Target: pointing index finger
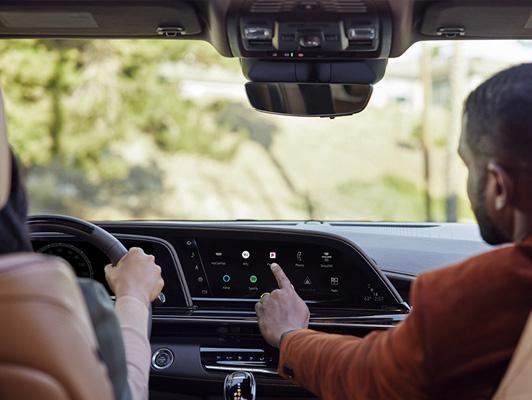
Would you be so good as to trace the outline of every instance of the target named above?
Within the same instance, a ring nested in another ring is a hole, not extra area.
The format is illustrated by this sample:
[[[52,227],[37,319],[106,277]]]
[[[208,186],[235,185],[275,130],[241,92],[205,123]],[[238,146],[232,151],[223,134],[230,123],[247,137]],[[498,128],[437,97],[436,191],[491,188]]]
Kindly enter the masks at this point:
[[[273,274],[275,278],[280,289],[288,289],[292,287],[290,280],[287,277],[282,269],[278,264],[274,263],[272,263],[271,268]]]

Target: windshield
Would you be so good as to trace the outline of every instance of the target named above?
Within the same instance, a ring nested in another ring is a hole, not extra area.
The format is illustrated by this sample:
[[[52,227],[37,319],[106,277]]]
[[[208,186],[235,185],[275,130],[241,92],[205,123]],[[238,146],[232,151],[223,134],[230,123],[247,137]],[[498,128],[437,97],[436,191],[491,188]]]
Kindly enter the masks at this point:
[[[255,219],[260,220],[473,221],[465,191],[466,170],[456,154],[461,125],[462,102],[469,91],[493,73],[509,65],[531,60],[532,47],[523,41],[479,41],[416,44],[398,59],[390,59],[385,78],[376,85],[368,108],[360,114],[335,119],[303,118],[267,115],[252,110],[247,101],[238,60],[220,57],[207,43],[185,41],[107,40],[12,40],[0,42],[0,72],[6,103],[10,141],[24,164],[32,213],[59,213],[95,220],[152,219],[203,220]]]

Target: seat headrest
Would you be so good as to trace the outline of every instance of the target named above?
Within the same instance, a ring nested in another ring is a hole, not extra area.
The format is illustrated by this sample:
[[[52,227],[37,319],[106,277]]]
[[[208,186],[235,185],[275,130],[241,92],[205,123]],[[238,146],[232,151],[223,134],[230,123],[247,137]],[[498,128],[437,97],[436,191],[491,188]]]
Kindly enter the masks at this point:
[[[0,89],[0,208],[3,208],[9,197],[11,180],[11,162],[9,149],[7,139],[7,134],[5,113],[2,93]]]

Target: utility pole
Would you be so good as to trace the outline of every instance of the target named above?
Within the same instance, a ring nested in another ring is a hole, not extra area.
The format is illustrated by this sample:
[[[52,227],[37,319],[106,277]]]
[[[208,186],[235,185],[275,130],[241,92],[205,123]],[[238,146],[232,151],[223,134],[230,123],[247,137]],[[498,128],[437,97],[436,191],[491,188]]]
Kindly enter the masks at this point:
[[[426,221],[432,221],[433,217],[431,195],[431,180],[430,136],[431,122],[432,92],[432,49],[428,44],[423,43],[421,58],[421,77],[423,89],[423,105],[420,142],[422,152],[423,166],[423,179],[424,185],[423,189],[425,208],[425,215]]]

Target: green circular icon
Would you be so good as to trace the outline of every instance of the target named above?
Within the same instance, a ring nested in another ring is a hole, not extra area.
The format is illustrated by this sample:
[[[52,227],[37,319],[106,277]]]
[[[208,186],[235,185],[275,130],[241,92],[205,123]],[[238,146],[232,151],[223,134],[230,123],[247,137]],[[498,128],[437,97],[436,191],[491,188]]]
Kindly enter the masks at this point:
[[[249,279],[252,284],[253,282],[253,284],[257,282],[258,279],[256,275],[251,275]]]

